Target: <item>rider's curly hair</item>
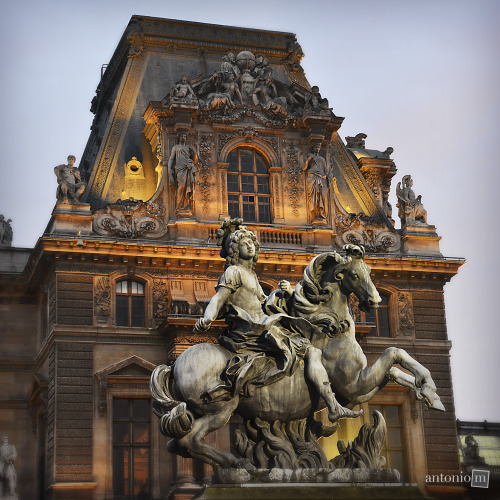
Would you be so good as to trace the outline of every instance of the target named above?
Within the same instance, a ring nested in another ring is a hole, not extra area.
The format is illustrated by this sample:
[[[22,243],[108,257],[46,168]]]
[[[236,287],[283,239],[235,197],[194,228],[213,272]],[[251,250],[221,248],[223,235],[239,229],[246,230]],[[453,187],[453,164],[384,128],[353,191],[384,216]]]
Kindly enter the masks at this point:
[[[260,249],[260,245],[254,233],[244,228],[245,229],[240,229],[235,232],[231,234],[230,239],[228,250],[228,255],[226,258],[225,269],[230,266],[238,264],[239,258],[239,244],[240,240],[244,237],[249,237],[254,244],[256,252],[253,258],[253,268],[258,260]]]
[[[232,265],[236,265],[239,260],[239,242],[244,237],[249,237],[254,244],[256,252],[253,258],[253,265],[255,268],[255,264],[258,260],[260,249],[260,245],[254,233],[246,229],[246,226],[242,225],[243,220],[240,218],[236,218],[231,220],[228,218],[223,223],[221,227],[217,232],[218,243],[221,247],[220,256],[226,259],[225,269]]]

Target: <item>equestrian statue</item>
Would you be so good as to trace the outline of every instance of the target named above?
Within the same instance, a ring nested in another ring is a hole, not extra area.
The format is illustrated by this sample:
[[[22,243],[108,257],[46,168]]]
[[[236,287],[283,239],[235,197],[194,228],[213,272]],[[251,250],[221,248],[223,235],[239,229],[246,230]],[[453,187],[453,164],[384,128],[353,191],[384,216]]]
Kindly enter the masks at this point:
[[[358,298],[360,310],[367,311],[378,308],[381,299],[370,277],[370,268],[364,261],[364,248],[349,244],[343,248],[345,255],[334,252],[322,253],[313,258],[304,271],[304,277],[293,289],[288,281],[280,281],[279,288],[266,297],[254,271],[261,247],[255,235],[239,219],[226,219],[217,233],[222,256],[226,260],[224,273],[219,278],[216,291],[194,328],[195,333],[206,331],[214,320],[222,317],[227,324],[216,344],[200,343],[185,350],[172,365],[159,365],[152,374],[150,385],[154,412],[160,419],[161,432],[172,439],[167,446],[171,452],[204,461],[215,468],[303,468],[332,467],[316,440],[320,437],[333,434],[340,418],[356,418],[362,413],[354,407],[370,400],[389,380],[410,388],[418,399],[423,399],[430,409],[445,411],[429,371],[402,349],[391,346],[370,366],[355,336],[355,325],[349,309],[349,297],[352,292]],[[235,447],[239,456],[219,449],[203,440],[208,434],[224,426],[234,413],[244,418],[245,432],[237,431]],[[324,425],[314,419],[314,413],[326,407],[331,425]],[[399,365],[411,374],[405,372],[394,365]]]

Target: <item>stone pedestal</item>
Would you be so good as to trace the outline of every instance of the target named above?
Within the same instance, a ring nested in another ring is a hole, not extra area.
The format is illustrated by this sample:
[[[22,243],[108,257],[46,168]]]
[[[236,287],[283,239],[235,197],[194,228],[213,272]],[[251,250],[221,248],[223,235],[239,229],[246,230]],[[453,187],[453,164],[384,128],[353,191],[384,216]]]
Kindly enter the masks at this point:
[[[406,254],[416,255],[420,254],[425,255],[429,255],[442,256],[439,247],[439,242],[441,238],[436,232],[436,229],[434,225],[415,224],[413,225],[406,225],[401,229],[402,245],[402,252]]]
[[[403,485],[400,481],[399,471],[392,469],[299,469],[295,470],[281,469],[260,469],[249,471],[242,469],[219,469],[214,475],[213,480],[214,484],[208,486],[194,498],[201,500],[269,499],[298,500],[311,499],[318,500],[345,499],[356,500],[364,500],[368,498],[381,499],[395,498],[408,499],[417,499],[428,498],[414,485]]]
[[[194,219],[180,219],[176,221],[168,223],[169,233],[169,238],[179,243],[190,243],[197,244],[206,243],[208,236],[206,228],[201,228],[199,222]]]
[[[57,203],[53,211],[51,219],[49,222],[46,232],[52,234],[56,234],[87,235],[92,233],[92,222],[93,216],[91,212],[90,205],[82,203],[77,204]]]
[[[390,484],[378,484],[366,483],[352,484],[348,483],[330,484],[315,484],[303,483],[301,484],[280,484],[268,485],[256,484],[234,485],[210,485],[201,493],[192,500],[304,500],[308,499],[315,500],[330,500],[334,499],[357,500],[378,499],[382,500],[393,499],[430,499],[425,495],[415,485],[404,485],[400,483]]]
[[[335,234],[333,230],[322,225],[313,225],[313,230],[309,233],[303,234],[302,238],[307,250],[316,252],[332,251],[332,244]]]

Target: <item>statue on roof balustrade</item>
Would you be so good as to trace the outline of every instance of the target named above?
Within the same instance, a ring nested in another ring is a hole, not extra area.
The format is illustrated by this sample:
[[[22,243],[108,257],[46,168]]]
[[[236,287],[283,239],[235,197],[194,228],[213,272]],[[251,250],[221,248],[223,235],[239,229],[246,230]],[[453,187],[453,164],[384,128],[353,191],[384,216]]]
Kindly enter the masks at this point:
[[[73,166],[76,160],[74,155],[69,155],[67,159],[68,163],[59,165],[54,168],[54,172],[57,177],[58,186],[56,196],[59,203],[79,204],[86,187],[86,183],[81,180],[81,175],[79,169]]]
[[[427,224],[427,213],[421,201],[421,195],[415,197],[415,193],[412,188],[413,185],[413,181],[410,175],[405,175],[402,180],[402,183],[398,182],[396,189],[396,193],[398,200],[397,206],[398,208],[398,215],[401,221],[402,226],[414,224]]]

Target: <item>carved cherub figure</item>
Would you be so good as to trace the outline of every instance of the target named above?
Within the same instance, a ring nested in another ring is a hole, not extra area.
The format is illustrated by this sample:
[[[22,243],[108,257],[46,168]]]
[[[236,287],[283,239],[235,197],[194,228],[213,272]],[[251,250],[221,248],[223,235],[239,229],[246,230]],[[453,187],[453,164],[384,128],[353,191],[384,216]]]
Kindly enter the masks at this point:
[[[329,104],[327,99],[322,97],[319,91],[319,86],[313,86],[310,93],[306,94],[305,98],[304,107],[304,112],[309,113],[322,113],[327,112],[329,108]]]
[[[188,78],[184,76],[173,86],[170,92],[170,100],[186,100],[193,101],[197,99],[194,91],[189,82]]]
[[[256,87],[253,93],[252,98],[254,105],[262,107],[265,110],[271,113],[284,118],[288,115],[287,102],[286,97],[279,96],[273,79],[269,77],[263,81],[256,81]]]

